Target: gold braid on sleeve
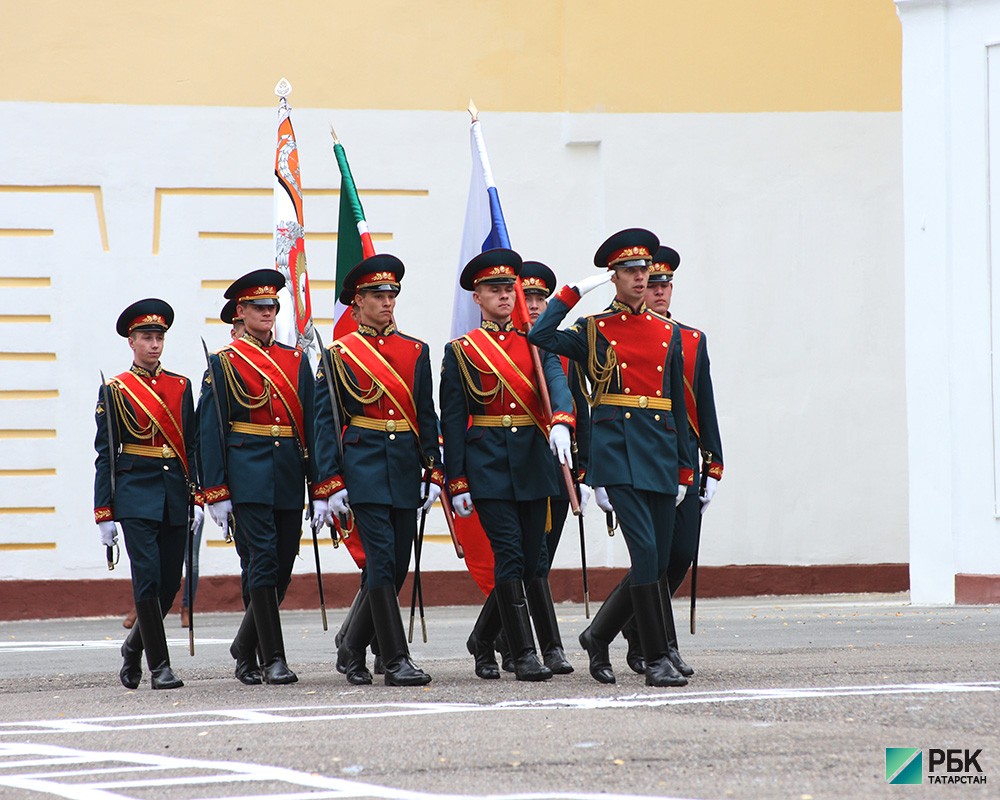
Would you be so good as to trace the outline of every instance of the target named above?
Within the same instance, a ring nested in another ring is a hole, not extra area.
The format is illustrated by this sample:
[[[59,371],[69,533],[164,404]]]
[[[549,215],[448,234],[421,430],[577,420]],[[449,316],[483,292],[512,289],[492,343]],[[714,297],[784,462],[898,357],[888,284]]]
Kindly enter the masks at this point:
[[[377,402],[384,393],[384,388],[374,381],[369,389],[363,390],[351,374],[344,361],[340,351],[335,348],[331,351],[333,365],[336,371],[340,384],[349,395],[361,404],[366,405]]]
[[[485,406],[495,398],[502,389],[502,382],[498,380],[495,387],[490,390],[482,390],[474,382],[469,368],[470,364],[480,375],[493,374],[492,370],[482,370],[468,359],[459,341],[455,340],[451,342],[460,373],[472,399]]]
[[[605,349],[605,360],[603,366],[600,362],[597,351],[597,329],[594,317],[588,317],[587,322],[587,336],[588,352],[587,375],[592,388],[586,395],[589,405],[594,408],[600,404],[618,369],[618,361],[616,352],[609,342]],[[582,387],[584,383],[580,374]],[[577,366],[578,372],[581,367]]]
[[[269,399],[269,384],[265,379],[262,393],[258,395],[251,395],[237,378],[235,369],[229,359],[220,356],[219,360],[230,396],[234,398],[238,404],[244,408],[251,410],[262,407]]]

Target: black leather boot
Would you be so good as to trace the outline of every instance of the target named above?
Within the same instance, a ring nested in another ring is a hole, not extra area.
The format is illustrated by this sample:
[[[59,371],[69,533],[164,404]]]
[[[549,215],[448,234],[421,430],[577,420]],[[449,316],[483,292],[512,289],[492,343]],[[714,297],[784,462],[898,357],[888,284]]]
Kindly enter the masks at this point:
[[[672,610],[671,593],[666,571],[660,578],[659,583],[661,605],[667,642],[667,651],[670,661],[679,672],[686,677],[693,676],[694,670],[683,659],[679,653],[678,646],[678,639]]]
[[[147,664],[151,673],[151,684],[153,689],[170,689],[182,687],[184,683],[175,676],[171,669],[159,598],[141,600],[136,602],[137,622],[146,656]]]
[[[494,641],[494,651],[499,654],[501,669],[505,672],[514,673],[514,665],[509,646],[501,626],[501,628]]]
[[[513,660],[516,679],[520,681],[538,681],[547,680],[552,677],[552,671],[538,660],[523,586],[520,580],[497,583],[495,589],[503,627]]]
[[[622,627],[622,634],[628,644],[628,649],[626,655],[626,661],[630,669],[637,674],[645,674],[645,662],[643,654],[637,626],[633,617]]]
[[[660,599],[659,581],[651,583],[632,585],[630,591],[646,664],[645,681],[647,686],[665,687],[686,685],[688,681],[674,666],[668,656],[666,636]]]
[[[579,643],[588,653],[590,661],[589,670],[592,677],[599,682],[606,684],[614,684],[616,680],[610,661],[609,652],[610,644],[632,615],[632,602],[629,590],[630,574],[626,573],[625,577],[610,593],[594,617],[590,625],[579,635]]]
[[[500,673],[495,656],[494,643],[501,629],[501,622],[495,592],[491,592],[487,598],[467,642],[468,652],[475,658],[475,674],[482,679],[499,679]]]
[[[257,658],[257,652],[258,638],[252,608],[247,608],[237,633],[230,647],[230,654],[236,660],[235,671],[235,677],[242,683],[246,685],[260,685],[263,681]]]
[[[555,674],[570,674],[575,670],[566,658],[560,635],[549,584],[546,576],[532,578],[525,586],[530,613],[538,636],[538,642],[543,658],[544,664]]]
[[[296,675],[287,665],[283,641],[276,589],[272,586],[250,589],[251,608],[255,623],[262,655],[261,676],[264,683],[280,685],[293,683],[298,680]]]
[[[366,652],[375,630],[371,610],[370,594],[366,586],[359,594],[360,600],[344,636],[337,651],[337,669],[345,674],[349,683],[356,685],[372,685],[372,676],[366,665]]]
[[[129,689],[137,689],[141,680],[142,674],[141,665],[143,646],[139,627],[134,624],[123,643],[121,650],[123,662],[119,675],[122,685]]]
[[[367,586],[365,582],[361,587],[355,596],[338,632],[335,636],[335,646],[339,648],[344,637],[364,596],[367,592]],[[343,671],[338,664],[338,671],[343,672]]]
[[[411,662],[399,608],[398,599],[394,585],[388,584],[370,589],[371,613],[385,670],[384,677],[385,684],[389,686],[420,686],[428,684],[432,677],[417,667]]]

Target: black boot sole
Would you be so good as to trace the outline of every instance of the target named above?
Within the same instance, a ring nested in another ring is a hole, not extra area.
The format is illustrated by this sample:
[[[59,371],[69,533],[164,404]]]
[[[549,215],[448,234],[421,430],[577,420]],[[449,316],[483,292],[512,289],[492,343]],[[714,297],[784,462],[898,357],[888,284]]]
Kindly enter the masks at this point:
[[[605,666],[603,663],[597,666],[594,665],[594,652],[597,648],[593,644],[587,628],[579,635],[578,640],[581,646],[588,654],[590,661],[589,670],[591,675],[597,682],[608,685],[616,684],[616,678],[610,665]],[[598,652],[597,656],[604,655]]]

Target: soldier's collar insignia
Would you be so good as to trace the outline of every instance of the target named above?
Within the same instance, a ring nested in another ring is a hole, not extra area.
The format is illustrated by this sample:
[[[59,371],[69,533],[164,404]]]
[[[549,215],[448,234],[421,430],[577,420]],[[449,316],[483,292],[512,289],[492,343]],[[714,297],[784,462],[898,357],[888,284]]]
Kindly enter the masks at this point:
[[[634,309],[629,305],[616,298],[613,299],[609,308],[612,310],[629,314],[643,314],[647,309],[646,303],[644,301],[638,309]]]
[[[502,331],[507,332],[514,330],[513,321],[509,321],[503,326],[495,322],[487,320],[481,320],[481,328],[488,331],[494,332],[498,332]]]
[[[248,331],[246,331],[241,338],[260,347],[267,347],[273,344],[275,340],[273,332],[271,333],[269,342],[266,342],[256,337]]]
[[[151,378],[159,376],[163,371],[162,366],[158,363],[154,371],[150,371],[139,365],[133,363],[130,369],[131,372],[139,377]]]
[[[367,336],[387,336],[395,333],[396,329],[393,323],[389,323],[385,330],[380,333],[378,330],[373,327],[360,323],[359,322],[357,330],[361,334]]]

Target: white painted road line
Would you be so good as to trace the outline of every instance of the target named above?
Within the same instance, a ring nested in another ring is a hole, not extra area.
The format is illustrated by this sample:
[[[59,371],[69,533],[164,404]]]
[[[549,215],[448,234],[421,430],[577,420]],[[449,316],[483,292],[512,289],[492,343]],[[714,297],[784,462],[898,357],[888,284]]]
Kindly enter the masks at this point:
[[[10,653],[61,652],[92,650],[120,649],[122,645],[122,639],[108,639],[104,640],[52,641],[0,642],[0,656]],[[226,639],[196,638],[196,645],[230,645],[232,640]],[[176,647],[186,647],[188,643],[188,638],[168,639],[168,645]]]
[[[616,697],[559,698],[507,701],[491,704],[416,702],[299,705],[286,707],[229,710],[223,709],[169,713],[137,714],[94,718],[33,720],[0,723],[0,738],[34,734],[50,734],[221,727],[250,725],[297,724],[355,719],[529,711],[594,710],[734,703],[760,703],[846,697],[877,697],[984,693],[993,694],[1000,693],[1000,681],[976,682],[785,688],[779,689],[740,689],[724,691],[633,694]]]
[[[155,787],[171,800],[194,800],[199,797],[185,792],[195,786],[260,783],[265,793],[227,796],[239,800],[319,800],[323,798],[373,798],[389,800],[455,800],[475,798],[482,800],[647,800],[648,795],[629,795],[608,793],[524,792],[514,794],[460,795],[410,791],[264,765],[168,757],[126,752],[90,752],[48,745],[0,743],[0,786],[77,800],[127,800],[148,796],[148,791],[137,795],[126,793],[128,789],[147,789]],[[140,773],[145,770],[152,773],[171,769],[189,774],[172,778],[152,777],[146,779],[106,780],[91,783],[79,782],[79,777],[91,774],[103,776],[114,773]],[[12,774],[12,770],[32,763],[77,765],[82,763],[115,765],[89,770],[70,770]],[[275,791],[284,786],[290,787],[292,791]],[[6,756],[20,760],[3,761]],[[196,771],[209,774],[192,775]]]

